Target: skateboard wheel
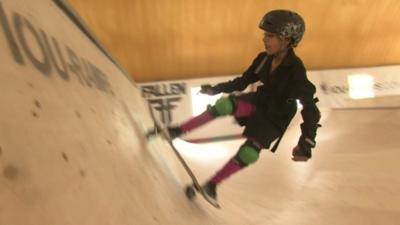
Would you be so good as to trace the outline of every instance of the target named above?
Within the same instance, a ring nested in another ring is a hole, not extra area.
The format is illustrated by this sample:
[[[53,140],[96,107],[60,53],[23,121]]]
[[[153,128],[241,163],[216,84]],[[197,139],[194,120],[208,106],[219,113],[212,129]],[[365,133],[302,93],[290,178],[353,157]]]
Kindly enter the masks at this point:
[[[186,185],[185,192],[185,193],[188,199],[193,199],[195,197],[196,193],[194,187],[190,185],[188,185],[187,187]]]

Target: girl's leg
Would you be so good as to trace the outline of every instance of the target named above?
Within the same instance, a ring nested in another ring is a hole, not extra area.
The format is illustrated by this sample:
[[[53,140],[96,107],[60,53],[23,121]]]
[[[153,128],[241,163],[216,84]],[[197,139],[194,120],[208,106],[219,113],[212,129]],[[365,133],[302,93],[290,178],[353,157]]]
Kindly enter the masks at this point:
[[[236,117],[247,117],[254,113],[255,109],[255,106],[251,104],[241,100],[236,100],[238,101],[233,100],[233,97],[222,97],[217,101],[215,105],[211,107],[204,112],[198,116],[194,117],[180,126],[182,133],[186,133],[211,121],[218,117],[229,115],[233,115]]]
[[[254,163],[258,160],[261,147],[256,141],[248,139],[239,149],[238,153],[230,160],[225,165],[222,169],[218,171],[215,175],[210,181],[214,183],[214,184],[218,184],[220,183],[231,175],[253,163]]]
[[[218,117],[229,115],[233,114],[235,107],[233,97],[229,96],[227,97],[222,97],[218,99],[214,106],[209,107],[207,110],[198,116],[192,118],[186,122],[179,126],[181,133],[186,133],[207,123],[213,120]]]
[[[183,133],[186,133],[209,122],[215,119],[216,117],[209,111],[211,110],[206,110],[201,114],[197,116],[192,118],[186,122],[181,125],[180,127]]]
[[[237,154],[224,165],[204,186],[205,192],[210,196],[216,199],[216,186],[229,177],[240,170],[257,161],[259,157],[259,153],[261,149],[260,144],[253,139],[253,140],[248,139],[240,148]]]
[[[245,117],[249,117],[255,112],[256,108],[256,106],[252,104],[242,100],[240,100],[239,99],[235,101],[235,109],[236,109],[233,114],[234,116],[238,118]]]

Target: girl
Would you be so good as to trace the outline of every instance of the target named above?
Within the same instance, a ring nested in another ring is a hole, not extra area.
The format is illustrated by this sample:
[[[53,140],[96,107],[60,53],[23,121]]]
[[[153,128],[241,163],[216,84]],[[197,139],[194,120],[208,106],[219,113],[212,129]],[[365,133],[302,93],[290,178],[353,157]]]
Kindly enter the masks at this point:
[[[311,148],[315,147],[316,131],[319,125],[320,113],[316,105],[317,99],[314,99],[315,87],[306,77],[306,70],[300,58],[295,55],[294,49],[302,39],[305,29],[305,25],[301,16],[294,12],[286,10],[274,10],[267,13],[262,19],[259,26],[264,32],[263,42],[266,50],[260,53],[243,75],[230,81],[218,84],[214,86],[208,85],[202,85],[201,93],[211,95],[222,93],[230,93],[244,90],[249,84],[260,81],[264,84],[258,87],[256,92],[248,93],[236,96],[232,95],[220,98],[216,103],[200,115],[191,119],[179,126],[167,128],[172,138],[177,137],[194,129],[218,117],[229,115],[234,116],[240,125],[245,127],[243,135],[247,139],[240,147],[236,155],[202,187],[208,195],[216,200],[217,196],[216,187],[225,179],[258,160],[261,149],[268,149],[274,140],[279,139],[271,150],[275,151],[281,138],[297,110],[296,98],[304,105],[301,113],[304,122],[300,125],[302,133],[296,146],[292,149],[293,161],[306,161],[311,158]]]

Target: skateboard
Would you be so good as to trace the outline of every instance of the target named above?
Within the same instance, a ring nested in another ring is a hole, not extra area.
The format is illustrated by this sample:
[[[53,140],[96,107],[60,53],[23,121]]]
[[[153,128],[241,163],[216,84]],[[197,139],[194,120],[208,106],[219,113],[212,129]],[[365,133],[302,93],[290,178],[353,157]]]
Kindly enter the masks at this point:
[[[194,174],[184,159],[176,148],[173,143],[170,135],[167,128],[159,123],[155,116],[152,108],[149,103],[149,108],[150,114],[154,122],[154,129],[147,132],[146,137],[148,141],[152,136],[161,135],[169,144],[173,150],[178,159],[192,180],[192,184],[186,185],[184,190],[185,194],[188,199],[193,200],[196,195],[196,192],[200,194],[206,201],[216,208],[220,209],[221,208],[217,201],[206,194],[202,188]]]

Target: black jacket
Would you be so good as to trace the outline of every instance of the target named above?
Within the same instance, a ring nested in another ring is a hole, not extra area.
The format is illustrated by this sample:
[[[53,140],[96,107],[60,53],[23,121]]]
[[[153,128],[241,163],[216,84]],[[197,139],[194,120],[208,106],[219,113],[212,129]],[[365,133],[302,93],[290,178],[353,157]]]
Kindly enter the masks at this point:
[[[253,127],[246,127],[243,135],[262,137],[260,133],[265,132],[262,121],[267,119],[273,123],[283,134],[295,114],[297,108],[296,99],[302,103],[303,109],[301,113],[304,121],[301,125],[302,130],[302,134],[299,140],[300,147],[308,151],[315,146],[315,137],[320,117],[320,113],[315,104],[314,96],[316,89],[314,85],[307,79],[306,70],[300,58],[295,55],[293,49],[290,49],[280,65],[271,73],[270,70],[273,57],[266,54],[266,52],[261,52],[254,60],[250,67],[240,76],[230,81],[218,84],[213,87],[214,93],[231,93],[235,91],[242,91],[250,84],[261,81],[262,85],[258,87],[256,92],[247,95],[247,98],[256,105],[256,113],[249,119],[258,121],[255,123],[248,123]]]

